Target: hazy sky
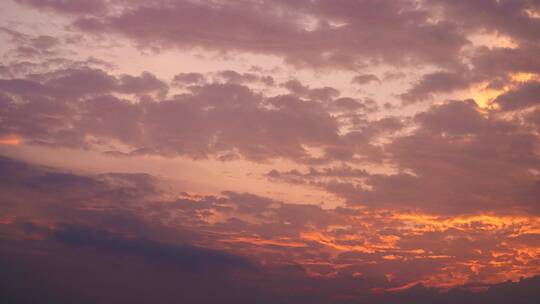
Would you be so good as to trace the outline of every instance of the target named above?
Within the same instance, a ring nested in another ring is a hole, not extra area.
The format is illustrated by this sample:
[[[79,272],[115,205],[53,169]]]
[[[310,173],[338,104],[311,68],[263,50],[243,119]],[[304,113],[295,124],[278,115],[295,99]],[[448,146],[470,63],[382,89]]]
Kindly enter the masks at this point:
[[[0,266],[7,269],[0,281],[0,296],[13,302],[94,303],[399,303],[405,299],[414,303],[504,303],[526,295],[531,304],[540,298],[540,218],[540,0],[4,0],[0,4]]]

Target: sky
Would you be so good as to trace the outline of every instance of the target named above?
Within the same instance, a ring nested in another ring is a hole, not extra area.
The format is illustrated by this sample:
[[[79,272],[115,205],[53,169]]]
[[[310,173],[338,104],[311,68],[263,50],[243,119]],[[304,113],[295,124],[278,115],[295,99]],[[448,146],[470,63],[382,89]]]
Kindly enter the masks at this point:
[[[540,0],[30,0],[4,0],[0,2],[0,263],[0,298],[6,303],[405,303],[540,303]]]

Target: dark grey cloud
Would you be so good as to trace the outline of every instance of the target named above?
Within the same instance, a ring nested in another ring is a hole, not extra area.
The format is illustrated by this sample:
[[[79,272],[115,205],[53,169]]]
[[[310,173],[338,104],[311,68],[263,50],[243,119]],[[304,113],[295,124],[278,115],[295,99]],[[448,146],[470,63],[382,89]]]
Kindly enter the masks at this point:
[[[101,35],[120,35],[129,38],[143,47],[151,44],[153,49],[170,48],[190,49],[199,47],[220,52],[248,52],[275,55],[296,66],[327,67],[359,71],[367,65],[382,64],[404,67],[406,63],[424,67],[439,67],[440,71],[428,73],[401,96],[406,104],[427,100],[435,93],[448,93],[487,81],[493,86],[509,80],[509,73],[522,72],[538,72],[538,47],[534,39],[539,32],[540,24],[531,12],[539,8],[533,1],[482,1],[472,4],[465,1],[363,1],[304,1],[292,3],[286,1],[271,0],[267,1],[246,1],[239,4],[219,1],[211,4],[187,1],[175,1],[168,3],[157,1],[132,2],[129,7],[120,2],[103,3],[98,1],[94,7],[83,1],[68,4],[61,1],[47,1],[41,4],[34,1],[22,1],[39,8],[48,7],[60,12],[63,5],[66,13],[77,16],[73,24],[81,31]],[[472,46],[469,41],[475,34],[507,35],[518,43],[515,48],[501,47]],[[380,80],[373,74],[359,74],[353,82],[362,84]],[[243,80],[253,81],[255,76],[244,75]],[[273,80],[259,79],[268,85],[273,85]],[[107,14],[95,14],[100,8]],[[235,82],[240,80],[237,74]]]
[[[516,84],[512,78],[514,74],[527,73],[538,74],[540,71],[540,61],[536,55],[540,50],[536,44],[526,43],[513,48],[505,47],[487,47],[483,46],[476,48],[468,58],[469,66],[456,66],[450,69],[424,74],[417,82],[413,83],[410,89],[406,92],[400,95],[405,104],[409,104],[421,101],[432,99],[434,94],[451,93],[460,90],[465,90],[477,85],[482,85],[486,88],[498,90],[503,89],[507,86]]]
[[[190,73],[180,73],[174,76],[173,80],[173,84],[183,85],[196,84],[201,83],[205,81],[205,77],[203,74],[199,73],[192,72]]]
[[[369,119],[365,116],[375,104],[368,99],[362,101],[340,96],[334,88],[312,88],[294,80],[282,84],[292,93],[287,95],[265,96],[244,85],[227,82],[190,85],[183,94],[166,96],[167,86],[151,74],[113,76],[99,69],[73,68],[41,74],[34,74],[24,79],[4,79],[0,81],[0,88],[4,93],[0,101],[4,105],[0,113],[3,120],[0,130],[5,136],[16,134],[28,143],[88,149],[100,142],[118,141],[129,146],[132,154],[183,155],[198,159],[211,157],[223,160],[245,158],[256,162],[283,157],[298,162],[319,165],[334,161],[349,162],[388,163],[403,173],[371,175],[360,183],[341,180],[314,181],[315,185],[346,199],[351,204],[382,208],[387,207],[412,208],[447,213],[469,213],[481,210],[501,211],[509,204],[518,211],[538,212],[532,203],[539,190],[532,169],[538,168],[539,162],[536,152],[539,143],[534,131],[534,121],[528,126],[515,119],[498,117],[498,111],[480,109],[474,101],[449,101],[419,113],[411,120],[400,117]],[[495,101],[504,110],[536,105],[535,82],[528,82],[498,97]],[[305,146],[322,149],[322,156],[311,156]],[[130,93],[133,97],[114,97],[114,93]],[[415,124],[418,128],[408,133],[400,133]],[[496,170],[507,172],[507,176],[495,175]],[[301,176],[290,180],[301,184]],[[342,126],[348,126],[348,132],[341,132]]]
[[[282,157],[303,161],[316,161],[310,157],[304,146],[322,147],[327,155],[318,161],[327,161],[333,158],[332,151],[343,150],[350,158],[353,153],[346,145],[349,139],[339,134],[338,129],[345,116],[335,117],[330,112],[338,111],[351,117],[376,110],[376,103],[367,99],[362,102],[347,98],[336,99],[340,92],[331,87],[311,88],[296,81],[290,81],[285,84],[293,94],[285,95],[265,96],[242,84],[246,77],[254,81],[264,81],[265,77],[252,74],[246,75],[231,71],[222,72],[220,78],[228,74],[226,82],[203,83],[186,87],[187,92],[167,97],[168,85],[146,71],[138,76],[124,75],[114,76],[100,69],[73,67],[50,72],[30,75],[26,78],[0,79],[0,90],[4,93],[0,101],[3,105],[1,133],[7,135],[15,134],[34,144],[88,148],[97,142],[88,141],[88,135],[95,137],[98,143],[116,140],[131,147],[134,154],[156,154],[168,156],[185,155],[195,158],[216,157],[226,159],[242,157],[254,160]]]
[[[536,287],[540,282],[538,277],[520,280],[519,282],[506,282],[487,287],[485,286],[468,286],[473,288],[478,287],[484,291],[478,292],[473,292],[464,288],[455,288],[441,294],[420,284],[413,287],[409,290],[383,295],[376,301],[382,301],[379,303],[401,303],[405,302],[424,303],[479,303],[492,304],[505,303],[511,298],[516,299],[517,303],[533,303],[538,300],[539,296]]]
[[[480,111],[478,106],[474,100],[467,100],[463,101],[457,101],[449,102],[443,105],[434,106],[428,111],[417,114],[414,120],[422,126],[422,131],[438,134],[462,135],[467,134],[476,134],[486,132],[488,127],[489,128],[494,126],[485,118]]]
[[[341,93],[337,89],[330,87],[322,87],[312,88],[308,85],[306,85],[295,79],[284,82],[280,85],[288,90],[292,94],[297,96],[311,99],[319,101],[329,101],[340,96]]]
[[[488,226],[467,227],[418,234],[398,240],[399,248],[387,248],[384,253],[347,251],[335,257],[325,254],[324,247],[315,240],[304,240],[306,247],[294,248],[286,245],[257,243],[257,239],[299,239],[300,232],[316,227],[318,232],[340,224],[341,229],[327,230],[327,238],[340,246],[369,246],[369,242],[381,242],[385,236],[399,234],[395,221],[378,215],[365,218],[357,210],[341,208],[330,210],[311,205],[288,204],[247,193],[224,192],[222,196],[200,196],[184,194],[184,198],[163,202],[156,194],[155,180],[143,175],[118,173],[103,175],[85,176],[37,166],[7,158],[0,158],[0,167],[3,205],[0,209],[1,219],[14,218],[12,222],[3,221],[0,225],[0,264],[3,270],[0,280],[2,299],[19,303],[29,303],[38,298],[43,302],[66,303],[74,301],[85,303],[106,303],[113,299],[118,302],[144,303],[156,299],[163,303],[173,303],[183,298],[196,303],[215,303],[218,299],[238,303],[249,303],[255,300],[265,303],[343,303],[344,299],[369,303],[397,303],[405,299],[419,303],[453,303],[457,300],[474,303],[489,303],[508,300],[507,296],[527,295],[521,303],[536,303],[538,294],[536,289],[538,277],[492,285],[472,283],[443,292],[420,284],[401,291],[373,293],[373,288],[399,287],[380,277],[381,272],[391,271],[398,276],[423,276],[446,265],[445,259],[430,259],[419,257],[400,261],[384,260],[383,255],[407,254],[403,251],[424,248],[436,255],[450,254],[459,259],[482,261],[492,255],[480,253],[475,249],[506,250],[501,244],[502,239],[520,247],[535,235],[522,235],[518,238],[509,238],[508,234],[517,233],[513,228],[498,231],[504,235],[487,235],[483,232]],[[361,177],[367,173],[346,167],[339,167],[323,171],[312,169],[302,177],[338,176]],[[237,219],[211,224],[203,220],[208,217],[202,212],[217,212],[234,215]],[[243,237],[255,237],[254,241],[238,242],[228,248],[215,249],[236,237],[239,228],[244,229]],[[308,275],[306,268],[321,274],[337,271],[331,265],[312,263],[318,259],[338,264],[338,273],[327,277]],[[376,226],[379,234],[366,233],[363,241],[353,241],[349,237],[368,228],[367,224]],[[303,265],[290,260],[290,256],[303,257],[311,262]],[[251,223],[240,220],[247,215],[255,216],[258,220]],[[180,217],[167,219],[167,227],[159,222],[172,214]],[[479,286],[485,291],[473,293],[469,290]],[[466,229],[481,232],[470,234]],[[364,273],[360,278],[356,272]]]
[[[144,72],[139,75],[140,76],[122,75],[119,77],[118,90],[119,92],[131,94],[141,94],[159,91],[165,93],[167,92],[168,88],[167,84],[160,80],[154,75],[148,72]]]
[[[46,168],[0,157],[0,263],[6,274],[0,277],[0,297],[7,294],[9,302],[89,302],[156,302],[307,303],[495,303],[522,300],[537,303],[538,277],[493,285],[480,283],[536,274],[540,266],[537,256],[540,185],[540,115],[538,75],[540,71],[538,0],[420,1],[325,0],[201,1],[108,1],[17,0],[19,4],[45,11],[52,19],[61,13],[70,37],[59,37],[44,26],[31,35],[5,26],[0,30],[8,43],[0,69],[0,144],[17,144],[19,137],[25,150],[35,145],[94,150],[109,149],[108,154],[125,157],[145,154],[196,159],[249,160],[253,165],[286,159],[287,169],[270,171],[262,178],[324,192],[344,205],[332,209],[301,202],[285,202],[246,192],[225,191],[212,195],[172,191],[165,182],[147,174],[108,173],[91,175]],[[403,92],[380,92],[400,97],[405,105],[429,100],[435,103],[400,109],[384,100],[343,96],[345,90],[269,75],[273,71],[255,67],[246,72],[229,69],[204,74],[197,70],[177,74],[169,83],[146,71],[139,75],[113,74],[114,65],[96,58],[70,59],[79,47],[102,47],[102,41],[131,42],[143,50],[210,51],[214,55],[234,56],[248,53],[276,56],[291,68],[307,68],[316,75],[336,68],[356,76],[352,84],[378,83],[383,91],[419,73],[418,80]],[[473,100],[438,100],[435,96],[473,88],[480,93],[480,86],[504,92],[482,108]],[[461,287],[444,292],[418,284],[410,288],[399,288],[412,282],[438,283]],[[511,41],[505,48],[500,40],[482,43],[477,35]]]
[[[128,5],[109,5],[99,2],[88,3],[84,1],[65,3],[61,1],[20,1],[40,9],[52,9],[58,12],[78,16],[74,23],[75,27],[86,32],[119,34],[134,40],[142,46],[151,44],[158,48],[178,47],[183,49],[197,47],[220,51],[243,51],[281,56],[289,63],[302,66],[320,66],[356,69],[365,63],[382,61],[391,63],[426,62],[446,66],[458,63],[457,53],[469,42],[459,25],[451,20],[432,21],[433,13],[411,0],[381,2],[375,1],[302,1],[293,3],[285,1],[245,1],[241,3],[215,2],[211,4],[198,2],[178,1],[165,3],[158,1],[133,2]]]
[[[522,84],[517,87],[506,92],[496,97],[493,101],[493,103],[499,106],[502,111],[508,111],[524,109],[540,105],[540,82],[531,81]]]
[[[454,19],[461,23],[466,29],[479,32],[484,32],[507,35],[514,39],[527,42],[537,42],[540,37],[540,20],[527,12],[529,11],[536,11],[540,8],[538,2],[534,0],[520,0],[502,1],[492,0],[472,1],[460,0],[456,1],[434,0],[429,0],[425,2],[437,6],[448,19]]]
[[[178,267],[179,271],[200,272],[209,271],[225,271],[235,269],[246,271],[256,271],[256,265],[247,260],[224,252],[196,247],[189,245],[182,244],[176,245],[161,243],[150,240],[138,238],[128,238],[112,234],[105,231],[100,231],[93,228],[81,226],[66,225],[57,229],[53,232],[51,237],[54,241],[58,241],[72,247],[95,248],[99,250],[112,251],[117,252],[123,255],[139,255],[152,260],[158,260],[167,264],[173,267]]]
[[[483,1],[472,3],[465,1],[363,1],[303,1],[292,3],[285,1],[271,0],[258,2],[246,1],[239,4],[217,1],[213,5],[188,1],[174,1],[166,4],[158,1],[132,2],[129,7],[121,3],[95,3],[95,7],[81,0],[70,4],[60,1],[47,1],[43,3],[22,1],[39,8],[48,7],[60,12],[65,5],[65,12],[77,16],[74,26],[86,33],[120,35],[130,38],[143,47],[188,49],[200,47],[220,52],[249,52],[276,55],[297,66],[328,67],[359,71],[367,65],[379,63],[402,66],[407,63],[423,66],[437,66],[441,71],[428,73],[401,96],[406,104],[429,99],[433,93],[448,93],[487,81],[492,83],[507,82],[509,73],[522,72],[538,72],[538,47],[534,39],[539,32],[540,26],[538,19],[533,16],[539,6],[533,1]],[[472,46],[469,41],[475,34],[507,35],[518,43],[516,48],[500,47]],[[374,74],[360,74],[355,78],[357,83],[380,81]],[[110,12],[98,16],[98,9]],[[267,79],[265,83],[270,85],[274,82]]]
[[[376,82],[380,83],[381,82],[379,78],[376,75],[372,74],[361,74],[354,77],[351,82],[355,84],[361,85],[368,84],[372,82]]]
[[[539,144],[537,136],[521,130],[519,124],[482,115],[474,102],[463,102],[457,101],[434,107],[429,112],[417,114],[416,120],[422,125],[415,134],[397,139],[386,148],[400,168],[411,170],[412,174],[402,174],[391,176],[378,176],[369,183],[376,190],[365,193],[366,199],[376,206],[378,194],[383,201],[389,202],[394,199],[402,204],[407,201],[411,202],[410,207],[431,208],[441,211],[460,212],[486,210],[509,210],[510,206],[514,208],[524,208],[532,212],[539,212],[531,199],[538,194],[537,180],[535,176],[530,174],[529,169],[540,166],[536,150]],[[503,176],[495,172],[506,172]]]
[[[530,73],[540,73],[540,61],[535,54],[537,54],[540,49],[537,44],[522,44],[515,48],[501,47],[495,47],[491,48],[485,47],[480,47],[475,50],[473,55],[471,61],[477,74],[483,79],[495,79],[503,77],[509,73],[515,73],[519,72]]]
[[[0,26],[0,33],[6,34],[11,43],[10,47],[11,47],[5,55],[8,55],[27,60],[31,58],[38,58],[40,59],[57,55],[57,48],[61,43],[60,39],[56,37],[48,35],[42,35],[34,36],[12,29],[8,27]]]
[[[413,121],[417,126],[414,131],[394,138],[375,153],[394,166],[397,173],[376,174],[359,169],[340,170],[340,174],[333,174],[336,168],[311,169],[307,172],[293,170],[288,172],[270,171],[267,176],[272,180],[297,184],[305,184],[318,187],[345,199],[351,205],[363,205],[372,208],[384,208],[433,212],[439,214],[463,214],[489,211],[499,213],[539,213],[534,198],[539,195],[538,178],[533,171],[540,169],[540,159],[537,153],[540,140],[531,128],[515,119],[502,119],[494,112],[484,111],[472,100],[447,102],[415,115]],[[391,118],[368,122],[362,131],[349,133],[356,141],[365,140],[386,130],[401,130],[404,122]],[[532,125],[536,124],[535,113],[531,112],[528,117]],[[355,177],[349,173],[360,170]]]
[[[57,0],[16,0],[16,2],[34,7],[40,9],[47,9],[55,11],[62,13],[77,14],[98,14],[106,11],[106,7],[107,1],[99,0],[77,0],[73,1]]]
[[[365,101],[361,101],[353,98],[347,97],[341,97],[343,98],[338,98],[334,100],[330,103],[329,107],[331,111],[333,110],[347,112],[352,112],[359,109],[366,109],[367,112],[371,111],[375,111],[377,108],[377,104],[373,100],[367,99]]]
[[[250,73],[239,73],[235,71],[231,70],[225,70],[217,73],[217,76],[222,79],[226,82],[233,83],[241,83],[248,82],[246,83],[254,82],[258,80],[258,76],[254,74]]]
[[[456,90],[468,88],[475,81],[471,81],[467,71],[459,71],[453,72],[441,71],[423,75],[419,81],[415,83],[409,91],[401,95],[401,97],[405,104],[408,104],[423,100],[430,99],[434,93],[449,93]]]
[[[537,130],[540,130],[540,109],[537,109],[527,114],[525,118],[527,122],[528,122],[536,126]]]

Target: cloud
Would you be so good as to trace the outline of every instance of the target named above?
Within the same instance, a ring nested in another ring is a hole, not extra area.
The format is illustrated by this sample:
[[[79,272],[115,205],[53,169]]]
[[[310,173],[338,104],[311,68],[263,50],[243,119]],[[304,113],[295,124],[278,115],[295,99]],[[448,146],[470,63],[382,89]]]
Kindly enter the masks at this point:
[[[478,106],[474,100],[467,100],[462,102],[458,101],[449,102],[442,105],[434,106],[428,111],[417,114],[415,120],[422,126],[422,130],[427,132],[439,134],[442,133],[455,135],[472,134],[476,134],[487,131],[485,129],[493,126],[482,114]]]
[[[53,232],[52,239],[74,247],[93,248],[100,250],[116,252],[122,255],[139,255],[151,260],[157,260],[165,263],[171,266],[176,267],[181,271],[200,272],[211,270],[211,272],[229,270],[256,271],[256,268],[250,262],[239,257],[222,252],[208,249],[200,248],[188,245],[176,245],[166,244],[144,239],[136,238],[128,238],[93,229],[88,227],[84,227],[67,225],[59,228]]]
[[[516,88],[502,94],[496,97],[493,101],[493,103],[499,106],[502,111],[507,111],[518,110],[531,107],[536,106],[540,103],[540,82],[531,81],[522,84]]]
[[[196,73],[192,72],[193,73],[180,73],[174,76],[173,80],[173,84],[177,84],[182,85],[187,84],[187,85],[191,84],[195,84],[204,82],[205,78],[205,76],[204,75],[200,73]]]
[[[95,14],[104,12],[106,8],[106,2],[101,0],[78,0],[74,1],[54,0],[37,1],[35,0],[16,0],[17,2],[34,7],[40,9],[48,9],[62,13],[75,14]]]
[[[522,80],[514,79],[521,74],[538,74],[540,71],[540,62],[534,54],[540,51],[536,45],[527,43],[514,48],[502,47],[492,47],[480,46],[474,49],[471,54],[463,57],[469,61],[469,65],[454,66],[448,69],[424,74],[418,81],[414,82],[410,88],[404,93],[400,94],[400,96],[405,105],[412,104],[417,102],[431,100],[438,94],[449,94],[457,91],[471,89],[476,91],[485,89],[506,90],[511,87],[522,86]]]
[[[540,36],[540,21],[526,12],[530,10],[533,11],[539,8],[537,1],[490,1],[471,2],[464,0],[453,1],[431,0],[426,3],[433,4],[441,9],[444,16],[450,19],[457,18],[462,22],[465,28],[476,31],[487,31],[502,35],[506,35],[514,39],[525,41],[537,41]],[[475,14],[481,10],[482,14]]]
[[[530,73],[536,73],[540,72],[540,59],[533,55],[539,51],[539,47],[534,44],[523,44],[516,48],[500,47],[495,47],[491,48],[485,47],[480,47],[475,50],[473,55],[471,61],[480,76],[485,79],[499,78],[509,73],[515,73],[519,72]]]
[[[538,139],[531,125],[523,125],[520,121],[497,116],[498,111],[482,109],[472,100],[446,102],[415,114],[412,120],[391,116],[379,119],[370,119],[365,116],[373,110],[375,102],[339,96],[339,91],[330,87],[312,88],[292,79],[284,83],[290,94],[269,96],[255,91],[246,85],[228,82],[215,82],[189,86],[183,94],[168,96],[166,84],[150,74],[113,76],[102,70],[87,68],[74,68],[33,75],[27,79],[5,79],[0,81],[3,123],[0,132],[6,136],[19,136],[22,142],[52,146],[89,149],[116,141],[130,148],[124,155],[149,154],[167,156],[188,156],[195,159],[212,158],[226,160],[241,158],[256,162],[285,157],[299,163],[315,165],[328,164],[334,161],[380,163],[391,164],[398,172],[371,174],[361,181],[335,180],[313,181],[314,185],[345,200],[350,204],[381,208],[417,208],[424,211],[448,213],[472,213],[480,210],[498,212],[511,205],[514,212],[537,212],[533,202],[538,192],[536,177],[530,169],[539,165],[537,153]],[[494,102],[503,110],[534,105],[535,82],[526,82],[497,97]],[[302,184],[301,177],[286,177],[297,184]],[[310,149],[321,149],[320,155],[313,155]],[[497,176],[496,170],[507,172],[507,176]],[[226,75],[241,76],[238,72],[227,71]],[[117,94],[130,94],[124,98]]]
[[[40,35],[34,36],[6,27],[0,26],[0,32],[8,36],[11,43],[12,48],[8,54],[13,55],[17,58],[24,58],[26,61],[30,58],[38,58],[51,57],[57,54],[57,48],[61,43],[60,39],[49,35]]]
[[[456,288],[444,293],[439,293],[432,289],[427,288],[421,285],[417,285],[407,290],[384,295],[379,299],[380,303],[401,303],[405,301],[417,303],[457,303],[485,303],[487,304],[506,303],[507,299],[515,297],[522,298],[523,303],[532,303],[537,300],[538,296],[533,287],[539,282],[539,277],[525,279],[518,282],[507,282],[487,287],[483,286],[478,286],[484,291],[478,292],[472,292],[464,288]]]
[[[521,300],[534,302],[539,268],[540,126],[539,81],[539,6],[536,1],[350,0],[174,1],[104,1],[19,0],[7,5],[8,14],[19,21],[0,25],[4,61],[0,66],[0,153],[28,159],[30,163],[0,156],[0,289],[9,302],[78,302],[299,303],[495,303]],[[117,168],[149,170],[185,179],[179,184],[145,173],[126,173]],[[96,166],[75,164],[82,156],[103,161]],[[98,173],[71,171],[72,166],[102,170]],[[41,166],[52,157],[63,169]],[[183,67],[175,72],[173,62]]]
[[[26,293],[11,292],[26,287],[33,295],[55,300],[66,292],[93,297],[112,296],[122,300],[133,292],[101,293],[89,287],[107,283],[120,291],[133,287],[168,303],[181,295],[203,303],[216,300],[196,286],[215,287],[214,295],[241,301],[260,296],[274,304],[274,299],[313,303],[313,291],[321,303],[339,302],[341,296],[346,295],[352,299],[369,299],[374,302],[395,301],[393,294],[374,294],[372,289],[391,290],[412,282],[422,282],[428,286],[454,286],[486,280],[494,281],[511,272],[513,278],[532,275],[537,266],[536,258],[519,253],[536,248],[530,239],[538,237],[530,231],[539,227],[534,218],[505,216],[438,217],[418,214],[344,208],[326,209],[312,205],[286,203],[248,193],[226,191],[218,196],[181,193],[172,194],[155,178],[147,175],[114,173],[95,175],[81,175],[33,165],[3,157],[0,162],[4,203],[0,209],[1,263],[5,265],[12,289],[5,294],[21,301]],[[322,171],[314,169],[305,174],[290,173],[307,180],[333,177],[352,178],[370,177],[366,172],[345,166]],[[436,298],[446,299],[447,295],[423,286],[417,300],[425,299],[426,293]],[[135,273],[146,273],[151,279],[130,280]],[[290,290],[291,286],[311,286],[307,291]],[[22,280],[28,272],[34,273],[33,280]],[[229,293],[233,285],[240,293]],[[512,288],[520,286],[521,282],[509,284]],[[520,263],[507,263],[519,257]],[[36,288],[36,284],[49,287],[45,289]],[[72,280],[74,272],[81,280]],[[146,298],[137,296],[134,301]],[[169,290],[169,284],[177,287]]]
[[[354,77],[351,82],[356,84],[361,85],[368,84],[372,82],[376,82],[380,83],[380,79],[375,75],[373,74],[361,74]]]
[[[533,197],[539,194],[538,178],[530,169],[539,166],[537,151],[539,143],[536,135],[517,121],[503,119],[485,112],[472,100],[448,102],[430,107],[427,111],[416,114],[413,120],[417,126],[413,131],[395,138],[383,146],[383,150],[377,153],[395,166],[396,171],[387,173],[373,173],[358,166],[351,167],[317,169],[311,168],[307,173],[296,170],[285,172],[274,170],[267,174],[273,180],[297,184],[305,184],[321,188],[346,200],[348,204],[380,208],[426,211],[438,214],[461,214],[481,212],[538,213]],[[401,130],[403,122],[395,119],[385,119],[368,123],[357,137],[366,140],[383,132]],[[359,172],[355,177],[349,172]],[[535,116],[530,114],[532,123]],[[495,174],[506,171],[505,175]]]
[[[1,114],[4,121],[0,130],[5,136],[16,134],[29,143],[63,147],[91,148],[95,143],[117,141],[130,147],[133,154],[155,154],[168,156],[185,155],[195,158],[213,157],[227,159],[241,157],[257,161],[272,158],[283,157],[307,162],[313,161],[305,147],[322,147],[327,155],[326,161],[332,158],[332,151],[346,150],[346,138],[337,134],[340,123],[330,112],[336,110],[348,110],[348,116],[375,110],[374,102],[367,100],[362,103],[347,98],[337,99],[339,91],[331,87],[315,88],[306,87],[305,92],[289,87],[294,94],[266,96],[230,79],[231,75],[246,77],[232,71],[227,71],[228,81],[224,83],[216,82],[189,86],[184,94],[167,96],[168,86],[152,74],[145,72],[138,76],[125,75],[114,76],[102,70],[93,68],[70,68],[39,74],[33,74],[32,79],[16,78],[0,80],[0,89],[4,94],[1,101],[4,106]],[[257,82],[264,78],[252,75]],[[287,87],[295,82],[289,81]]]
[[[79,15],[74,23],[75,27],[86,32],[119,34],[129,38],[142,45],[150,43],[159,48],[187,48],[200,47],[210,50],[231,52],[238,51],[275,55],[285,58],[287,62],[300,66],[322,66],[354,69],[369,61],[384,61],[395,63],[422,61],[445,66],[457,63],[456,56],[468,40],[457,25],[449,21],[430,22],[431,12],[410,1],[386,2],[362,1],[349,2],[345,1],[336,2],[323,1],[292,3],[282,1],[246,2],[239,4],[217,2],[212,5],[203,3],[182,1],[172,2],[166,5],[157,1],[132,3],[130,7],[107,5],[100,1],[93,5],[80,1],[68,4],[58,1],[37,2],[33,1],[22,1],[26,4],[39,8],[49,8],[61,13]],[[104,5],[107,13],[100,15]]]
[[[377,190],[366,192],[365,197],[372,205],[389,203],[393,200],[399,205],[403,206],[410,202],[410,207],[417,206],[445,212],[502,211],[511,208],[522,208],[534,213],[538,211],[530,199],[538,193],[536,177],[530,174],[529,168],[539,165],[536,150],[538,139],[534,135],[520,130],[519,125],[506,121],[483,115],[474,102],[450,102],[444,105],[432,107],[429,112],[417,114],[416,119],[422,126],[413,134],[397,139],[387,147],[387,152],[392,154],[395,161],[401,169],[411,170],[411,174],[401,174],[390,176],[378,176],[368,183]],[[505,176],[497,175],[493,171],[506,172]]]
[[[424,75],[417,83],[413,84],[413,87],[405,93],[401,95],[402,100],[407,104],[425,100],[431,98],[433,93],[448,93],[460,89],[465,89],[471,84],[471,80],[467,77],[467,73],[462,71],[458,72],[451,72],[441,71]]]

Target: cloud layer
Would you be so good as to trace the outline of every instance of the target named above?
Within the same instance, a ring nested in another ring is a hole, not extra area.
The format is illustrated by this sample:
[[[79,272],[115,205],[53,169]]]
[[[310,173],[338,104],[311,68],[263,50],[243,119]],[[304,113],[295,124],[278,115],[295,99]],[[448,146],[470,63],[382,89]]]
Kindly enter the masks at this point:
[[[540,2],[532,0],[487,0],[475,1],[273,0],[251,1],[134,0],[60,1],[8,0],[0,6],[0,80],[0,265],[2,269],[0,294],[11,302],[71,303],[76,295],[82,303],[130,302],[251,303],[477,303],[538,303],[540,240]]]

